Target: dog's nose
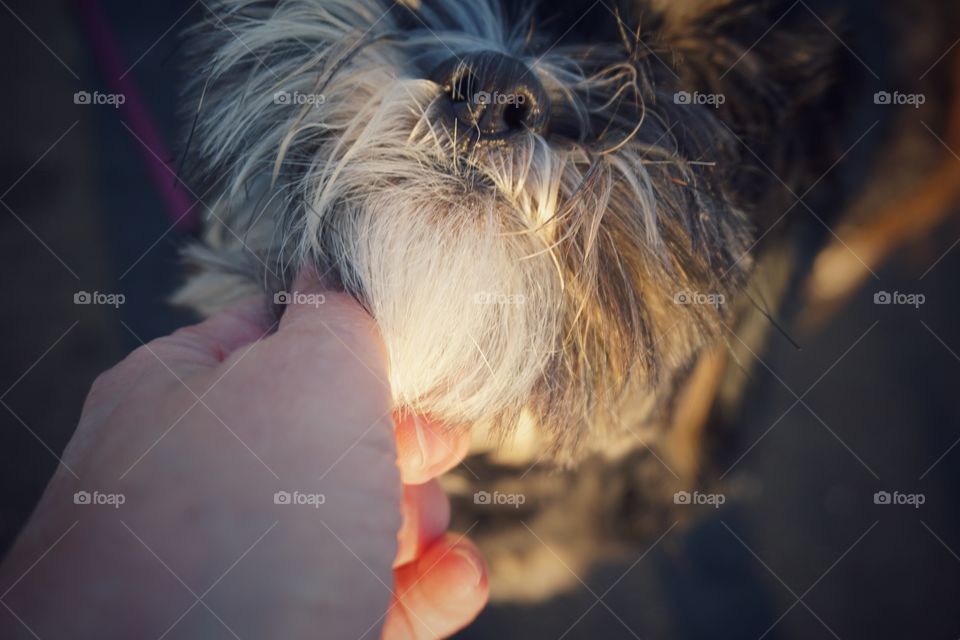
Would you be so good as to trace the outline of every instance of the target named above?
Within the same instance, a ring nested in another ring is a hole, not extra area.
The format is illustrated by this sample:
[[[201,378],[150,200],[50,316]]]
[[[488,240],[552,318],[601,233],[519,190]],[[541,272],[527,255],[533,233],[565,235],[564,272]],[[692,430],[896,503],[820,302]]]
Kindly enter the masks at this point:
[[[463,127],[476,131],[480,140],[504,140],[515,134],[529,131],[537,133],[543,130],[548,119],[549,107],[547,93],[536,76],[522,61],[494,52],[479,52],[452,58],[440,64],[430,77],[445,89],[447,113]]]

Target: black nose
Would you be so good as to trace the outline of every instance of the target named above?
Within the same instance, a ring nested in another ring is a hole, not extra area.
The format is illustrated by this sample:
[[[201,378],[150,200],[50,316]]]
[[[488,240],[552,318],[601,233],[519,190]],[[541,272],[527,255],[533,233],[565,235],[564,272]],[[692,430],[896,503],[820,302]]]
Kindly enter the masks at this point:
[[[527,131],[541,132],[546,124],[549,112],[548,96],[537,77],[525,64],[511,57],[493,52],[479,52],[452,58],[440,64],[431,75],[431,79],[442,86],[447,95],[446,106],[449,116],[456,120],[463,131],[474,130],[481,140],[504,140],[515,134]]]

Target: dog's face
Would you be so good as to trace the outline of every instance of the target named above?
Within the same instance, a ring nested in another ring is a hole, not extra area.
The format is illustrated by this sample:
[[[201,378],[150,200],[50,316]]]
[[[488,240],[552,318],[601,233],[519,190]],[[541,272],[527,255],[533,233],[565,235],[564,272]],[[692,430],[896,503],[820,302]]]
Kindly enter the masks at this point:
[[[244,249],[233,252],[260,268],[273,288],[286,288],[301,265],[314,262],[363,302],[376,319],[389,353],[391,381],[398,405],[450,422],[510,427],[524,411],[551,436],[558,453],[570,454],[583,435],[609,421],[627,392],[661,394],[675,383],[705,344],[715,339],[749,273],[752,230],[730,180],[739,153],[736,137],[720,116],[741,111],[716,104],[730,96],[677,94],[694,88],[675,51],[698,49],[702,43],[679,35],[667,43],[627,23],[605,2],[587,23],[605,29],[567,29],[574,20],[542,21],[520,3],[492,0],[407,0],[289,0],[277,3],[234,0],[216,5],[197,41],[202,66],[194,150],[207,180],[223,194],[216,213]]]

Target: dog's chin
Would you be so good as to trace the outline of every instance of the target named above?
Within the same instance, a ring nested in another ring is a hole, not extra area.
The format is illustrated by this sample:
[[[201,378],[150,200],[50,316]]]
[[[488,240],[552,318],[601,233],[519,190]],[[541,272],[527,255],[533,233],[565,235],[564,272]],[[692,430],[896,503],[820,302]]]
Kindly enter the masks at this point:
[[[397,407],[425,414],[449,424],[484,428],[497,435],[506,435],[544,389],[548,370],[560,360],[561,329],[567,308],[564,277],[554,250],[551,222],[558,184],[549,146],[530,136],[515,142],[509,149],[462,145],[466,133],[431,124],[431,108],[443,92],[434,82],[413,80],[392,81],[371,72],[364,85],[377,97],[367,101],[369,114],[358,127],[356,114],[328,107],[327,119],[347,122],[338,143],[318,155],[328,158],[319,174],[311,209],[322,214],[307,219],[304,257],[337,273],[344,288],[361,300],[377,322],[389,356],[390,381]],[[558,404],[550,416],[537,409],[538,423],[557,422]],[[530,193],[535,183],[554,194]]]
[[[563,307],[563,284],[541,237],[524,229],[510,228],[511,208],[492,191],[456,194],[406,184],[392,188],[379,188],[333,216],[323,241],[323,254],[340,275],[344,287],[363,301],[376,320],[389,354],[390,380],[397,406],[424,413],[451,424],[510,426],[528,404],[556,351]]]

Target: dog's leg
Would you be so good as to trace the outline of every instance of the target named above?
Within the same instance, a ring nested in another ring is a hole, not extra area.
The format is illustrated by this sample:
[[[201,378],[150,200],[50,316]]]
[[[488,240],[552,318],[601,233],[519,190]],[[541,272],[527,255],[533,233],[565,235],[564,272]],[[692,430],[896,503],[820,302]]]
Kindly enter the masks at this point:
[[[705,433],[712,408],[729,365],[729,355],[725,347],[714,347],[702,355],[689,378],[678,396],[671,427],[667,432],[663,449],[669,459],[668,463],[680,479],[680,483],[685,486],[692,486],[696,481],[701,470]]]
[[[847,235],[843,241],[837,238],[820,253],[815,262],[813,271],[805,286],[806,306],[799,325],[806,331],[812,331],[824,325],[845,303],[867,278],[871,271],[879,268],[901,248],[923,241],[939,225],[960,211],[960,161],[951,149],[960,149],[960,53],[954,57],[954,96],[950,107],[944,144],[950,149],[943,151],[943,158],[939,168],[903,196],[890,202],[864,225],[850,230],[846,234],[842,228],[839,235]]]

